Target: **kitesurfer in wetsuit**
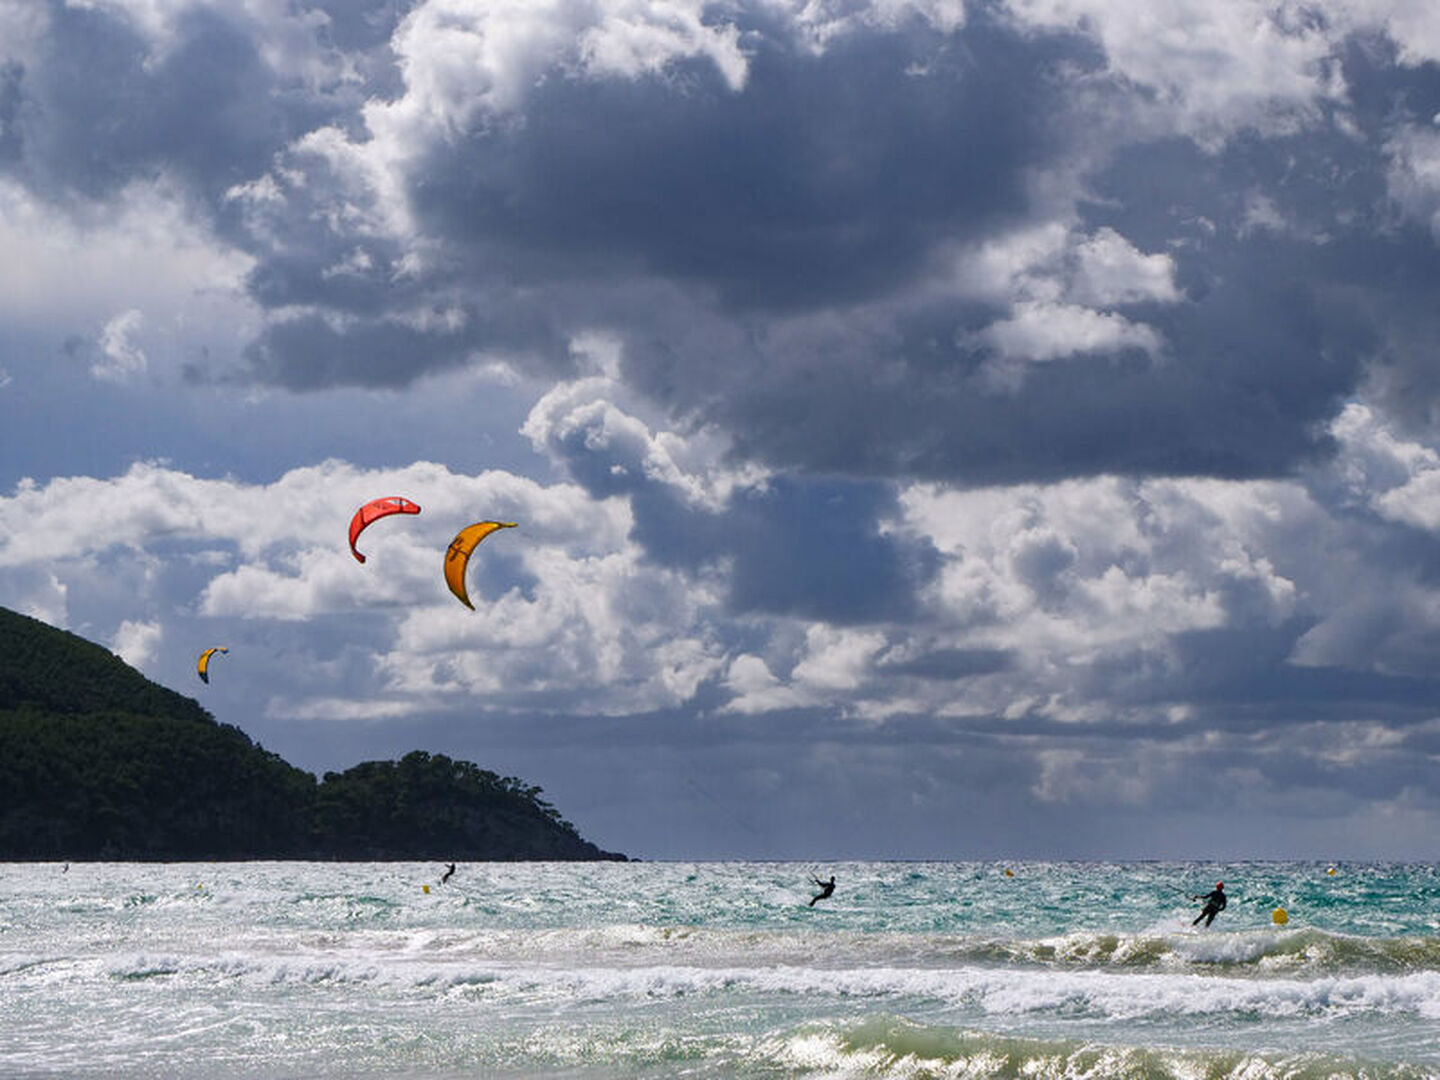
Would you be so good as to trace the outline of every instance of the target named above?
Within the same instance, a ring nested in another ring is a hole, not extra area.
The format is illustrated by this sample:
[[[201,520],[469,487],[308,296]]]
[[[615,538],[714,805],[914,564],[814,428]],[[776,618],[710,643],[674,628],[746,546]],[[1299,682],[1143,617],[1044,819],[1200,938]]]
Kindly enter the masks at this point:
[[[821,888],[821,892],[812,898],[808,905],[813,907],[817,901],[828,898],[833,894],[835,887],[835,876],[832,874],[828,881],[822,881],[816,877],[811,876],[815,884]]]
[[[450,862],[446,871],[440,880],[441,885],[446,883],[456,870],[456,864]]]
[[[1227,907],[1227,898],[1224,892],[1223,882],[1217,882],[1216,889],[1204,896],[1192,895],[1192,899],[1199,900],[1203,899],[1205,903],[1203,909],[1193,922],[1192,926],[1197,925],[1204,918],[1206,927],[1210,926],[1215,916]]]

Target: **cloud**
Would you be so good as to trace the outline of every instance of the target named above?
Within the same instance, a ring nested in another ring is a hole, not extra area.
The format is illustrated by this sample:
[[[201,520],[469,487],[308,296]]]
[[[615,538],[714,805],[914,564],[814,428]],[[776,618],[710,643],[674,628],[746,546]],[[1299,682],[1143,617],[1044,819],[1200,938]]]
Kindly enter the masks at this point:
[[[1434,129],[1433,122],[1430,128],[1407,127],[1396,134],[1389,147],[1391,163],[1387,181],[1390,196],[1405,214],[1415,219],[1440,240],[1440,130]]]
[[[727,707],[732,711],[740,713],[763,713],[797,708],[813,704],[813,700],[797,688],[787,685],[772,673],[763,658],[748,654],[735,657],[726,672],[726,687],[733,695]]]
[[[675,422],[707,424],[758,470],[1003,484],[1106,474],[1281,476],[1334,450],[1322,434],[1344,396],[1366,386],[1419,412],[1434,395],[1402,391],[1424,379],[1425,289],[1401,296],[1360,269],[1388,257],[1398,234],[1421,281],[1434,273],[1425,142],[1440,101],[1425,78],[1430,23],[1403,5],[1330,4],[1316,19],[1244,0],[1164,10],[1085,0],[1028,0],[977,8],[939,2],[826,5],[429,1],[349,13],[254,2],[223,10],[191,3],[53,8],[15,28],[28,62],[8,83],[11,190],[93,230],[101,209],[161,176],[205,257],[242,274],[249,307],[237,306],[209,350],[187,334],[192,378],[320,392],[339,386],[406,388],[428,373],[498,363],[542,381],[569,380],[579,371],[569,343],[597,332],[621,343],[623,382]],[[154,302],[113,298],[95,321],[137,309],[152,337],[172,331]],[[177,102],[193,107],[203,55],[205,139],[191,139]],[[105,78],[76,83],[61,59],[94,53]],[[93,91],[105,79],[135,89],[122,103]],[[1397,233],[1376,229],[1388,205],[1402,212]],[[159,260],[178,269],[186,246]]]
[[[143,316],[138,310],[132,309],[117,315],[106,323],[100,334],[101,357],[91,365],[91,373],[97,378],[111,381],[122,382],[143,374],[146,370],[148,363],[145,353],[133,340],[133,336],[143,325]]]
[[[987,327],[976,337],[998,354],[990,366],[993,383],[1015,390],[1024,374],[1011,376],[1014,361],[1041,363],[1081,353],[1112,353],[1134,348],[1153,356],[1164,347],[1160,336],[1150,327],[1135,324],[1121,316],[1071,305],[1021,304],[1011,317]]]
[[[268,482],[203,478],[151,463],[106,480],[79,477],[22,485],[0,502],[0,591],[19,606],[99,636],[158,676],[192,680],[193,642],[226,641],[228,668],[261,732],[343,728],[366,740],[434,728],[469,746],[492,724],[528,724],[586,745],[603,737],[685,747],[695,724],[736,752],[753,742],[856,795],[879,755],[933,785],[938,806],[959,781],[1034,816],[1057,806],[1162,814],[1220,796],[1248,812],[1352,814],[1360,800],[1400,800],[1409,783],[1406,748],[1433,718],[1440,694],[1430,674],[1440,603],[1424,549],[1403,546],[1417,526],[1396,516],[1385,498],[1434,471],[1434,455],[1356,405],[1335,425],[1338,459],[1300,481],[1099,477],[971,490],[912,483],[865,502],[832,481],[728,473],[701,433],[654,427],[620,405],[624,385],[604,374],[584,376],[541,397],[525,428],[563,475],[546,484],[501,471],[467,474],[431,462],[377,471],[335,461],[289,471]],[[490,538],[471,574],[478,613],[460,608],[439,581],[439,554],[457,526],[478,515],[520,521],[520,528]],[[366,565],[349,558],[343,531],[358,501],[384,490],[416,499],[421,515],[380,522],[365,534]],[[864,593],[863,573],[884,577],[885,558],[924,551],[927,569],[890,583],[904,601]],[[702,538],[706,558],[680,559],[679,533]]]
[[[117,630],[112,645],[113,651],[129,665],[142,669],[152,661],[163,641],[164,629],[160,623],[123,620]]]
[[[1410,670],[1394,657],[1421,655],[1423,636],[1384,659],[1399,639],[1344,630],[1393,622],[1425,635],[1440,607],[1415,575],[1360,554],[1408,520],[1391,497],[1430,477],[1435,455],[1395,437],[1357,406],[1337,426],[1342,463],[1324,475],[1350,479],[1309,491],[1295,481],[1134,480],[1115,477],[965,491],[920,484],[886,495],[827,482],[728,474],[677,432],[656,432],[604,396],[619,384],[590,376],[541,398],[526,429],[578,483],[539,484],[498,470],[469,476],[429,462],[377,472],[334,461],[293,470],[266,484],[203,479],[155,464],[138,465],[110,481],[79,478],[24,485],[0,504],[0,569],[15,581],[48,567],[60,583],[89,579],[117,559],[181,559],[187,584],[167,602],[207,620],[303,623],[365,616],[375,692],[441,706],[483,693],[493,705],[612,713],[695,706],[719,679],[735,712],[821,707],[870,716],[1016,714],[1093,722],[1128,698],[1143,713],[1151,696],[1217,662],[1214,678],[1224,679],[1226,642],[1259,634],[1280,664],[1292,647],[1298,663],[1383,672]],[[462,610],[440,585],[436,552],[476,514],[522,523],[483,548],[470,585],[483,615]],[[367,565],[356,564],[343,549],[344,528],[355,506],[379,490],[403,493],[425,508],[417,518],[380,523],[366,534]],[[1342,586],[1333,580],[1335,550],[1355,551]],[[149,603],[174,586],[147,570]],[[1368,522],[1345,517],[1354,504],[1369,510]]]
[[[0,600],[124,648],[158,678],[193,684],[193,641],[226,640],[237,676],[209,699],[319,758],[417,737],[542,765],[562,759],[588,793],[612,773],[661,821],[681,765],[773,810],[778,845],[845,833],[887,851],[896,830],[980,813],[1014,837],[1064,835],[1080,850],[1122,836],[1172,836],[1195,803],[1229,802],[1234,818],[1433,821],[1421,766],[1433,751],[1440,598],[1435,153],[1440,26],[1408,3],[1142,5],[1123,0],[879,0],[869,3],[428,0],[407,4],[100,0],[0,8],[0,245],[16,256],[0,266],[2,459],[28,480],[0,499]],[[473,614],[444,592],[437,557],[458,526],[486,516],[516,521],[472,566]],[[368,531],[363,568],[344,551],[344,529],[356,504],[389,492],[416,499],[423,514]],[[814,823],[807,811],[819,792],[885,812]]]
[[[504,472],[465,477],[426,463],[379,474],[333,462],[288,473],[267,486],[201,479],[153,464],[137,466],[111,481],[73,480],[26,486],[0,504],[7,539],[0,547],[0,574],[48,565],[87,580],[108,560],[168,549],[189,565],[187,593],[162,601],[163,582],[147,585],[139,601],[177,605],[219,625],[251,620],[312,624],[337,616],[370,619],[389,642],[373,660],[372,687],[388,701],[403,693],[415,708],[493,691],[495,705],[525,701],[556,709],[562,700],[604,711],[654,708],[687,700],[716,668],[717,658],[700,616],[716,603],[707,583],[639,564],[626,538],[628,513],[623,503],[591,500],[575,485],[542,486]],[[488,541],[473,566],[471,591],[483,614],[463,610],[442,586],[439,558],[453,533],[477,513],[521,522],[513,536]],[[417,518],[377,523],[364,537],[369,562],[362,568],[345,550],[345,528],[356,505],[379,490],[404,491],[424,508]],[[158,627],[142,639],[132,618],[115,635],[136,648],[159,640]]]
[[[0,266],[0,309],[13,327],[54,328],[68,320],[94,324],[127,310],[143,311],[149,320],[214,317],[213,308],[226,301],[232,310],[231,321],[238,321],[248,307],[240,293],[249,258],[217,241],[188,217],[181,194],[164,181],[129,184],[104,203],[59,210],[12,180],[0,179],[0,243],[10,255]]]
[[[1269,134],[1286,133],[1313,119],[1323,103],[1342,94],[1345,85],[1332,64],[1337,30],[1323,18],[1310,19],[1297,11],[1249,0],[1218,4],[1189,0],[1160,8],[1140,2],[1089,0],[1013,0],[1008,6],[1025,27],[1040,29],[1085,28],[1103,45],[1109,72],[1148,90],[1146,110],[1156,114],[1151,123],[1190,135],[1213,145],[1243,127]]]
[[[1181,295],[1174,281],[1176,266],[1174,258],[1167,253],[1144,254],[1112,228],[1102,227],[1078,243],[1075,250],[1075,279],[1070,291],[1080,302],[1104,306],[1142,303],[1146,301],[1173,302],[1180,300]]]
[[[274,151],[343,104],[355,106],[359,88],[345,57],[322,43],[323,20],[311,12],[263,0],[219,8],[205,3],[148,3],[48,4],[28,22],[14,123],[22,153],[13,166],[17,175],[58,203],[72,197],[99,199],[159,171],[211,198],[229,186],[226,176],[263,174]]]

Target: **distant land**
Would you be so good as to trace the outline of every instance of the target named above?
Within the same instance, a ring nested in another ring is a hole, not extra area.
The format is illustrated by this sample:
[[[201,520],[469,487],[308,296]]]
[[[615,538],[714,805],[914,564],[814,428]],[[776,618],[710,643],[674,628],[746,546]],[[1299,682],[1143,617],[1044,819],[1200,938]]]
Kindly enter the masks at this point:
[[[105,648],[0,606],[0,860],[155,860],[302,859],[484,861],[493,860],[625,860],[588,842],[541,795],[541,789],[444,755],[415,751],[396,761],[371,761],[319,779],[255,744],[236,726],[218,723],[198,702],[152,682]]]

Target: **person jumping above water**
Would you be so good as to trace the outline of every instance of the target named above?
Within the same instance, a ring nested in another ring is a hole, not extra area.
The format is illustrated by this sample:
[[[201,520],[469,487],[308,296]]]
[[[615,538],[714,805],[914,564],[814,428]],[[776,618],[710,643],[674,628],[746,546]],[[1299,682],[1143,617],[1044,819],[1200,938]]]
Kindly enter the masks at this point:
[[[832,874],[828,881],[822,881],[812,875],[812,879],[816,885],[820,887],[822,891],[811,899],[809,906],[813,907],[817,901],[828,898],[833,894],[835,887],[835,876]]]
[[[1224,882],[1217,882],[1215,890],[1203,896],[1196,894],[1191,897],[1195,900],[1204,900],[1205,904],[1201,912],[1192,923],[1192,926],[1197,925],[1204,918],[1205,926],[1209,927],[1215,916],[1227,907],[1227,898],[1224,892]]]
[[[441,885],[446,883],[456,870],[456,864],[450,862],[446,871],[440,880]]]

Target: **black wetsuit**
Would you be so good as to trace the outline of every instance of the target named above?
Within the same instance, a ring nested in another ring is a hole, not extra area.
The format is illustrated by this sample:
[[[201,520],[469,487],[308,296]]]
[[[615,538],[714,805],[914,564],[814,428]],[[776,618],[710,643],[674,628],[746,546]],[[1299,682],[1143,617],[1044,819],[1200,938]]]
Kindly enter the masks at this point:
[[[1227,907],[1227,898],[1223,890],[1218,888],[1203,897],[1195,897],[1205,901],[1205,906],[1191,925],[1197,925],[1204,918],[1206,927],[1210,926],[1215,916]]]
[[[817,901],[830,897],[833,893],[835,888],[835,879],[833,874],[827,882],[823,882],[816,878],[812,878],[816,885],[820,886],[821,892],[812,898],[808,905],[813,907]]]
[[[455,871],[457,865],[453,864],[448,864],[448,869],[439,881],[442,885],[446,883]]]

